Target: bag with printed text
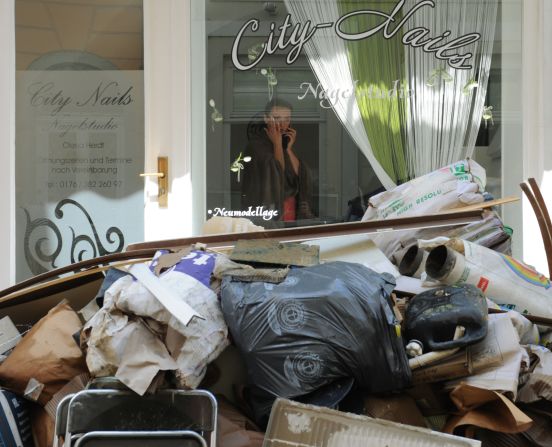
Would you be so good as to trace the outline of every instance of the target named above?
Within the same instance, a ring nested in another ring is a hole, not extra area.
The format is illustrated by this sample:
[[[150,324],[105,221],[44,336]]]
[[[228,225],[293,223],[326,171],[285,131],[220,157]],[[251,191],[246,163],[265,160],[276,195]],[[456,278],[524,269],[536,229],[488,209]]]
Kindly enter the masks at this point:
[[[470,158],[452,164],[415,179],[372,197],[369,201],[368,208],[362,220],[366,221],[425,215],[451,209],[482,202],[484,201],[483,193],[486,185],[486,170]]]

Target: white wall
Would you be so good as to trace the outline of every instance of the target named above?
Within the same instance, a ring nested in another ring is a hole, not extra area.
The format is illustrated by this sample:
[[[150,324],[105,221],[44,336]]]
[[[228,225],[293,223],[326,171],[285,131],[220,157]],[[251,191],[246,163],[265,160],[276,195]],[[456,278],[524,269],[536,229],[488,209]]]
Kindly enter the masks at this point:
[[[522,86],[523,100],[523,143],[522,147],[523,163],[523,179],[534,177],[539,184],[549,210],[552,211],[552,87],[552,2],[548,0],[523,0],[523,82]],[[532,209],[525,197],[523,203],[523,258],[526,263],[533,265],[541,272],[548,273],[546,258],[539,228]]]
[[[14,0],[0,0],[0,53],[3,59],[0,75],[0,164],[2,171],[0,178],[0,290],[12,284],[15,279],[15,264],[14,260],[15,246],[14,234],[15,230],[15,105],[15,33]]]

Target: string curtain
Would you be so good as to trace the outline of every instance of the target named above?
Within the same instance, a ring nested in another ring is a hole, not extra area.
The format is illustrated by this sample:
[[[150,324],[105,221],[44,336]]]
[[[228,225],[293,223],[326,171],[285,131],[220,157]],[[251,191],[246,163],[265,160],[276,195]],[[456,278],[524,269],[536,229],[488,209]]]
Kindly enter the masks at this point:
[[[336,115],[353,140],[369,162],[382,185],[388,189],[394,187],[396,183],[385,170],[373,152],[354,91],[354,84],[349,62],[349,57],[345,41],[337,36],[332,27],[319,29],[305,45],[304,50],[308,58],[310,66],[315,74],[320,85],[325,91],[346,92],[353,90],[353,94],[336,95],[332,103],[332,107]],[[284,0],[293,22],[305,24],[309,21],[314,24],[332,22],[337,22],[340,16],[338,2],[334,0],[322,0],[318,1],[306,0]]]
[[[474,54],[467,64],[474,66],[470,69],[455,69],[448,66],[446,62],[436,58],[434,53],[427,53],[418,48],[406,47],[406,76],[413,93],[408,102],[408,117],[406,124],[408,162],[411,177],[420,176],[439,168],[473,155],[478,133],[481,125],[491,125],[482,121],[484,108],[491,105],[485,103],[492,56],[498,5],[496,0],[443,0],[436,3],[436,8],[422,8],[409,19],[409,29],[424,27],[430,29],[435,37],[448,30],[452,32],[451,36],[461,36],[471,33],[478,33],[482,36],[478,41],[460,48],[461,52]],[[419,0],[406,0],[405,7],[409,11]]]
[[[346,41],[337,35],[332,27],[319,29],[305,46],[305,53],[320,84],[327,91],[355,90],[355,95],[340,95],[333,103],[334,111],[357,145],[367,158],[383,185],[388,188],[472,155],[483,115],[491,62],[498,4],[498,0],[441,0],[433,7],[423,7],[410,17],[405,25],[395,37],[389,40],[377,35],[358,41]],[[462,47],[462,53],[471,52],[470,70],[450,68],[445,61],[437,59],[434,54],[401,43],[403,34],[417,27],[427,28],[433,37],[450,30],[450,38],[476,32],[482,36],[478,41]],[[284,0],[294,23],[319,23],[336,22],[343,14],[355,10],[371,9],[389,13],[397,3],[357,0]],[[381,17],[359,15],[345,22],[344,31],[353,32],[381,22]],[[407,94],[383,97],[367,93],[371,91],[391,91],[398,87]],[[403,11],[410,11],[420,0],[405,0]]]

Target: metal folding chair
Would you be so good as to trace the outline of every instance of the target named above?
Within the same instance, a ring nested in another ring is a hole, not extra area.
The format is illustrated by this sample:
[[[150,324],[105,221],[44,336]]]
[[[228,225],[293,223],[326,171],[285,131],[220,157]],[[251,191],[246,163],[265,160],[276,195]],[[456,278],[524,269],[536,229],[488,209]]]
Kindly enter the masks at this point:
[[[75,447],[149,447],[153,446],[158,447],[208,447],[204,438],[194,431],[169,431],[147,432],[90,432],[85,434],[76,440]]]
[[[65,431],[67,423],[67,414],[69,403],[74,394],[71,394],[66,396],[60,401],[56,410],[56,415],[54,432],[54,436],[53,447],[58,447],[59,445],[60,437],[65,435]]]
[[[88,389],[75,394],[70,398],[67,410],[65,433],[65,447],[76,445],[76,437],[80,438],[90,432],[110,432],[122,436],[128,432],[142,432],[144,436],[161,432],[173,432],[187,430],[195,432],[204,438],[210,447],[215,447],[216,440],[217,406],[216,400],[212,394],[203,390],[186,391],[182,390],[164,390],[155,394],[140,396],[131,391],[100,389]]]

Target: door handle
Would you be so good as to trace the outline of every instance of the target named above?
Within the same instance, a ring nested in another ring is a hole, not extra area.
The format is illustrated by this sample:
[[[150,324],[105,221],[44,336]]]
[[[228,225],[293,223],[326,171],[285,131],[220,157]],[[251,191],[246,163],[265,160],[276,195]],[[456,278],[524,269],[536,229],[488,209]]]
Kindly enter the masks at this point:
[[[160,172],[153,172],[151,173],[141,173],[140,176],[143,177],[157,177],[162,178],[166,175],[164,173]]]
[[[168,157],[158,157],[158,161],[157,172],[143,173],[140,174],[141,177],[157,177],[158,181],[158,207],[168,207]]]

